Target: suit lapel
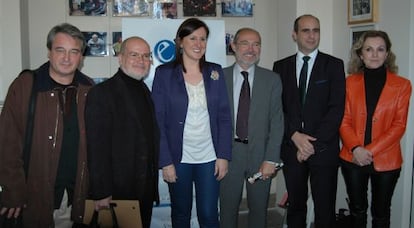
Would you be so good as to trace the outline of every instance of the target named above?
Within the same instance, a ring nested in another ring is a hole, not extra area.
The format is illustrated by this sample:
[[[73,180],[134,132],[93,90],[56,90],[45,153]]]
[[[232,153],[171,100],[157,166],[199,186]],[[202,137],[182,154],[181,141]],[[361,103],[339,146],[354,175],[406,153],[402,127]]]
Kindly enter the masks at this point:
[[[259,111],[257,107],[257,105],[261,102],[262,96],[261,97],[262,90],[264,87],[263,83],[266,83],[261,74],[263,74],[263,71],[257,66],[255,66],[255,71],[253,79],[253,86],[251,96],[251,100],[249,114],[249,121],[250,123],[252,119],[255,119],[255,114],[256,110]]]
[[[223,68],[226,84],[227,90],[231,112],[232,123],[235,123],[234,116],[234,102],[233,83],[233,71],[234,65],[230,66],[232,67],[228,67],[224,69]]]
[[[318,54],[316,56],[314,64],[311,70],[308,86],[307,93],[312,93],[315,82],[325,79],[318,76],[322,75],[327,75],[324,73],[319,73],[324,70],[325,70],[325,63],[326,59],[319,51]]]
[[[289,77],[290,80],[293,80],[292,87],[293,90],[295,88],[297,94],[299,95],[298,78],[297,79],[296,64],[296,59],[297,55],[298,54],[294,55],[290,58],[289,65],[288,69],[291,69],[291,73],[290,71],[292,77]]]
[[[169,98],[175,100],[174,104],[178,106],[177,107],[173,107],[178,110],[182,110],[184,116],[186,112],[188,107],[188,96],[185,83],[184,77],[184,73],[181,66],[175,66],[172,70],[172,76],[174,77],[175,81],[174,80],[175,85],[171,85],[172,91],[172,96],[177,96],[174,98]],[[167,73],[165,76],[169,76]]]
[[[212,97],[211,96],[212,90],[214,90],[210,81],[211,69],[211,68],[207,66],[208,67],[204,66],[202,70],[202,76],[204,84],[206,96],[206,100],[208,108],[208,110],[214,110],[212,106],[213,106],[213,102],[211,100]],[[207,65],[206,63],[205,65]]]

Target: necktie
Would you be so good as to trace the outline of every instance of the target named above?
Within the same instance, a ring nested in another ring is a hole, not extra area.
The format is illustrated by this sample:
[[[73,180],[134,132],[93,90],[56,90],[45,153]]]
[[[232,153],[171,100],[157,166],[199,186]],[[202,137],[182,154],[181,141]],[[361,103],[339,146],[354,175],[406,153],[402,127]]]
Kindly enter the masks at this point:
[[[249,116],[250,98],[250,87],[248,79],[248,72],[242,70],[241,74],[243,75],[244,79],[240,93],[239,100],[237,116],[236,129],[236,134],[241,140],[247,139],[248,135],[248,120]]]
[[[304,62],[300,73],[299,83],[300,99],[302,106],[304,105],[306,96],[306,90],[307,78],[308,66],[308,62],[310,58],[309,56],[304,56],[303,59]]]

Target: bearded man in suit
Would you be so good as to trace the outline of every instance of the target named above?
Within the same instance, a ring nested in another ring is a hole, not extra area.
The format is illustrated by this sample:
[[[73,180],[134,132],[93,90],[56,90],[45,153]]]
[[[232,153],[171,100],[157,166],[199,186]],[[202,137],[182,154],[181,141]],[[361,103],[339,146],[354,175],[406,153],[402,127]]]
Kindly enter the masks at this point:
[[[267,220],[267,208],[271,183],[271,179],[275,174],[277,165],[280,161],[280,148],[284,127],[281,95],[282,91],[282,85],[279,76],[273,72],[256,65],[260,58],[261,46],[261,36],[256,30],[249,28],[242,28],[237,32],[231,45],[235,53],[236,63],[228,68],[223,69],[233,118],[233,134],[234,138],[231,163],[229,161],[228,173],[221,182],[220,191],[220,226],[228,228],[237,228],[238,213],[244,185],[246,182],[247,198],[249,210],[248,223],[248,228],[265,228]],[[257,172],[262,172],[262,180],[251,185],[245,180]],[[242,104],[246,103],[241,99],[245,91],[242,87],[246,87],[246,91],[249,102],[247,107]]]

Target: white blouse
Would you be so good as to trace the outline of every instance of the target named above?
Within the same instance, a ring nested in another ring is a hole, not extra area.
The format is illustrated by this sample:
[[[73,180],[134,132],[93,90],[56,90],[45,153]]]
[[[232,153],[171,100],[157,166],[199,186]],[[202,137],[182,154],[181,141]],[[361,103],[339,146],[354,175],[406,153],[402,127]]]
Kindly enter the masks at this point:
[[[188,107],[186,119],[184,127],[183,138],[183,150],[181,162],[193,164],[206,163],[216,159],[216,155],[213,144],[211,134],[209,115],[208,110],[205,89],[203,79],[196,86],[185,82],[188,96]]]

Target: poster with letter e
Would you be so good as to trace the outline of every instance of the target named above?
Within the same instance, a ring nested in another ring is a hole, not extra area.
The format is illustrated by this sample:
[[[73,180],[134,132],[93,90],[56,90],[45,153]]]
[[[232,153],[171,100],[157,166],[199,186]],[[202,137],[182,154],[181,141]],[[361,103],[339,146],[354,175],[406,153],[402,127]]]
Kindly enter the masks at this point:
[[[161,64],[175,60],[175,45],[174,41],[178,27],[185,19],[165,20],[142,19],[132,18],[122,18],[122,35],[124,40],[132,36],[139,36],[145,39],[150,45],[153,58],[153,63],[151,67],[149,75],[145,80],[145,82],[151,90],[156,67]],[[225,31],[225,25],[223,20],[203,20],[207,25],[210,31],[207,43],[206,58],[207,61],[220,64],[223,68],[227,66],[226,54]]]

